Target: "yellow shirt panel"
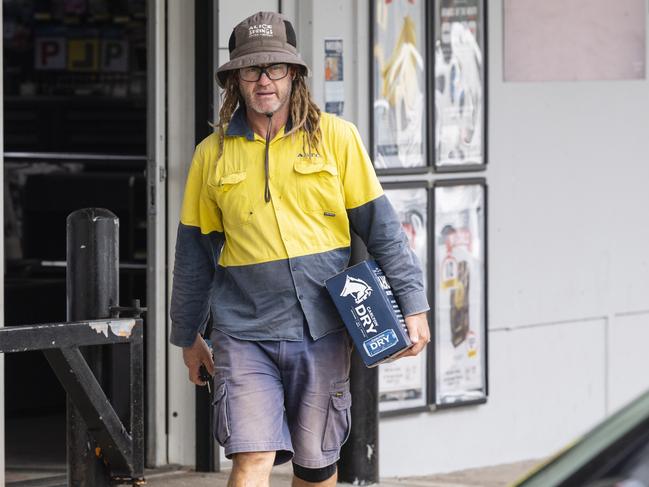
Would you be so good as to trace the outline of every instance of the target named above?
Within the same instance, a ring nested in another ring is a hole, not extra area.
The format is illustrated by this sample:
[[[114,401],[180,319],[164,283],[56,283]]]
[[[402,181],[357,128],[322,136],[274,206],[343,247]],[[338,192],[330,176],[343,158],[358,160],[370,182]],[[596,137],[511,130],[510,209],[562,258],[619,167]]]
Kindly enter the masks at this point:
[[[252,141],[243,136],[225,136],[223,156],[216,162],[217,136],[212,134],[198,145],[189,174],[182,216],[183,223],[200,226],[203,233],[216,230],[225,232],[225,243],[218,264],[225,266],[248,265],[324,252],[350,245],[349,223],[346,211],[371,201],[383,193],[367,153],[353,124],[328,114],[322,114],[321,123],[323,138],[317,153],[308,154],[301,133],[285,136],[282,129],[270,143],[269,156],[271,202],[264,201],[265,176],[264,172],[265,142],[259,135]]]
[[[187,178],[180,219],[181,223],[185,225],[199,227],[202,234],[208,234],[214,231],[223,232],[221,213],[215,201],[211,198],[206,190],[205,181],[210,169],[210,162],[209,151],[206,155],[206,149],[210,147],[208,142],[214,143],[216,137],[210,136],[197,146],[192,161]],[[214,137],[214,141],[209,140]]]

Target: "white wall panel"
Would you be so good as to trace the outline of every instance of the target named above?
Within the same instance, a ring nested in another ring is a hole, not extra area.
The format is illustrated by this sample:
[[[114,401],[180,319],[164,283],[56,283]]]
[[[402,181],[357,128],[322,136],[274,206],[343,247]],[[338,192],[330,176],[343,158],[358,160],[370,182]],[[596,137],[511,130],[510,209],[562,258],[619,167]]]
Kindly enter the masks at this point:
[[[173,2],[168,2],[168,54],[167,58],[168,76],[167,84],[168,88],[168,139],[168,162],[167,166],[168,182],[167,202],[168,234],[168,272],[169,294],[171,289],[174,252],[177,228],[184,185],[195,145],[194,94],[194,15],[193,2]],[[183,465],[193,465],[195,461],[195,421],[194,386],[189,382],[186,368],[182,360],[181,349],[168,343],[168,374],[167,381],[168,403],[167,413],[168,429],[168,454],[169,462]]]
[[[644,121],[624,121],[619,116],[618,123],[625,123],[634,138],[628,140],[636,154],[623,156],[626,160],[618,163],[618,157],[612,157],[616,166],[622,169],[615,180],[611,181],[608,186],[609,196],[607,200],[615,202],[612,218],[604,224],[613,243],[610,256],[611,266],[611,293],[614,312],[649,310],[649,229],[647,213],[649,206],[649,193],[647,186],[649,175],[649,140],[644,130],[644,136],[637,133],[642,130],[633,126],[637,123],[644,123],[645,127],[649,127],[649,117]],[[649,107],[640,103],[639,110],[644,110],[646,115]],[[649,100],[645,93],[644,100]]]
[[[513,326],[578,319],[649,307],[649,258],[645,248],[649,233],[644,213],[649,204],[649,192],[641,190],[649,177],[649,166],[642,161],[649,160],[649,138],[645,136],[649,121],[649,85],[647,81],[523,83],[504,83],[502,77],[502,1],[489,2],[489,114],[490,163],[487,174],[490,191],[490,298],[492,326]]]
[[[147,133],[148,144],[147,151],[149,160],[147,168],[148,182],[148,210],[147,263],[147,296],[146,355],[147,359],[145,431],[146,455],[146,465],[152,467],[167,464],[166,407],[167,403],[166,382],[167,304],[166,207],[166,182],[163,176],[166,166],[166,65],[166,0],[156,0],[148,2],[147,26],[148,30],[147,57],[148,70]]]
[[[303,58],[311,68],[312,74],[310,86],[314,101],[324,110],[324,38],[343,38],[344,89],[345,97],[342,118],[355,122],[359,116],[359,107],[368,106],[357,100],[357,92],[366,96],[368,83],[366,73],[359,73],[357,66],[360,61],[363,70],[367,71],[367,51],[359,52],[358,42],[367,31],[367,26],[358,30],[358,22],[367,22],[369,12],[357,12],[357,3],[346,0],[332,0],[325,2],[314,0],[303,0],[297,4],[298,42],[298,46]]]
[[[490,332],[490,395],[486,405],[459,408],[380,421],[380,476],[417,475],[504,463],[547,456],[585,431],[604,416],[605,388],[604,372],[605,320]]]
[[[4,400],[4,354],[0,354],[0,486],[4,485],[5,481],[5,463]],[[0,283],[0,327],[4,326],[4,277]],[[0,154],[0,201],[4,201],[4,165],[3,156]],[[0,111],[4,114],[3,83],[3,76],[0,76]],[[0,276],[4,276],[4,245],[0,250]],[[4,147],[4,124],[3,126],[4,116],[0,121],[0,147]],[[3,66],[3,54],[2,44],[3,40],[2,31],[2,26],[0,26],[0,66]],[[2,218],[3,223],[0,227],[0,241],[4,241],[4,218]],[[0,4],[0,19],[2,16],[2,4]]]
[[[608,330],[609,382],[609,411],[612,412],[621,407],[642,393],[649,389],[649,355],[646,350],[649,343],[649,313],[614,317]]]

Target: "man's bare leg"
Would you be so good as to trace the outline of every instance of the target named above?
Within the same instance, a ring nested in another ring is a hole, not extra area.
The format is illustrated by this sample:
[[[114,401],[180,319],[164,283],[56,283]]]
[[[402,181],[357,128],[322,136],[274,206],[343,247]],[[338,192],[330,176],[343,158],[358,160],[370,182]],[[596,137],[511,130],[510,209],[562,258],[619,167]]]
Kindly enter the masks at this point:
[[[276,453],[274,452],[254,452],[238,453],[233,455],[233,466],[228,483],[228,487],[269,487],[269,481],[270,475],[274,462]]]
[[[292,483],[292,487],[332,487],[336,486],[337,478],[337,470],[330,478],[324,481],[315,483],[305,481],[294,476]]]

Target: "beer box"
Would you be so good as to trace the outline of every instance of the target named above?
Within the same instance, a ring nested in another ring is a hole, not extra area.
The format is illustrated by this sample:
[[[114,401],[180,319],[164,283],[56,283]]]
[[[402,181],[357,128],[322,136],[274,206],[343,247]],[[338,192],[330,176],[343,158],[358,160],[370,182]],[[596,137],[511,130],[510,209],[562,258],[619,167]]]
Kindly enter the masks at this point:
[[[385,275],[374,260],[366,260],[349,268],[325,281],[325,285],[366,366],[373,367],[390,359],[412,345],[407,332],[404,318]]]

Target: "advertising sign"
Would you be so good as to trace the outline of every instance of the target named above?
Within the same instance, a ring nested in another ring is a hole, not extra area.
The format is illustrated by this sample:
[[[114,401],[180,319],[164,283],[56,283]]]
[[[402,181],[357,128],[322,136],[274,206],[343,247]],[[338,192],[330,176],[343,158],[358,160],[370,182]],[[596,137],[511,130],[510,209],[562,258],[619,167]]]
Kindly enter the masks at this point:
[[[435,402],[439,407],[485,401],[487,392],[487,363],[486,336],[487,330],[486,307],[486,187],[483,180],[472,180],[456,181],[447,180],[437,183],[434,189],[435,267],[435,314],[434,327],[436,386]]]
[[[372,0],[373,56],[372,88],[373,92],[373,159],[378,170],[422,168],[427,166],[426,153],[426,109],[427,105],[425,67],[426,51],[425,34],[426,2],[422,0]]]
[[[379,368],[379,409],[380,413],[391,412],[403,412],[415,409],[425,408],[427,404],[427,375],[428,355],[426,350],[415,357],[406,357],[393,362],[382,364]],[[385,192],[400,219],[403,229],[408,237],[410,246],[417,256],[424,272],[424,281],[427,289],[429,258],[428,191],[424,183],[416,183],[415,187],[405,187],[405,184],[399,185],[385,184]]]
[[[485,101],[483,48],[484,50],[484,27],[483,14],[484,8],[482,0],[440,0],[435,13],[436,27],[434,78],[435,76],[435,166],[438,171],[474,170],[485,164]]]
[[[343,38],[324,39],[325,53],[325,87],[324,91],[325,107],[326,112],[341,116],[344,110],[344,81],[343,58]]]
[[[570,0],[503,0],[503,64],[504,80],[510,82],[577,81],[596,80],[637,80],[646,78],[646,40],[647,6],[645,0]]]

